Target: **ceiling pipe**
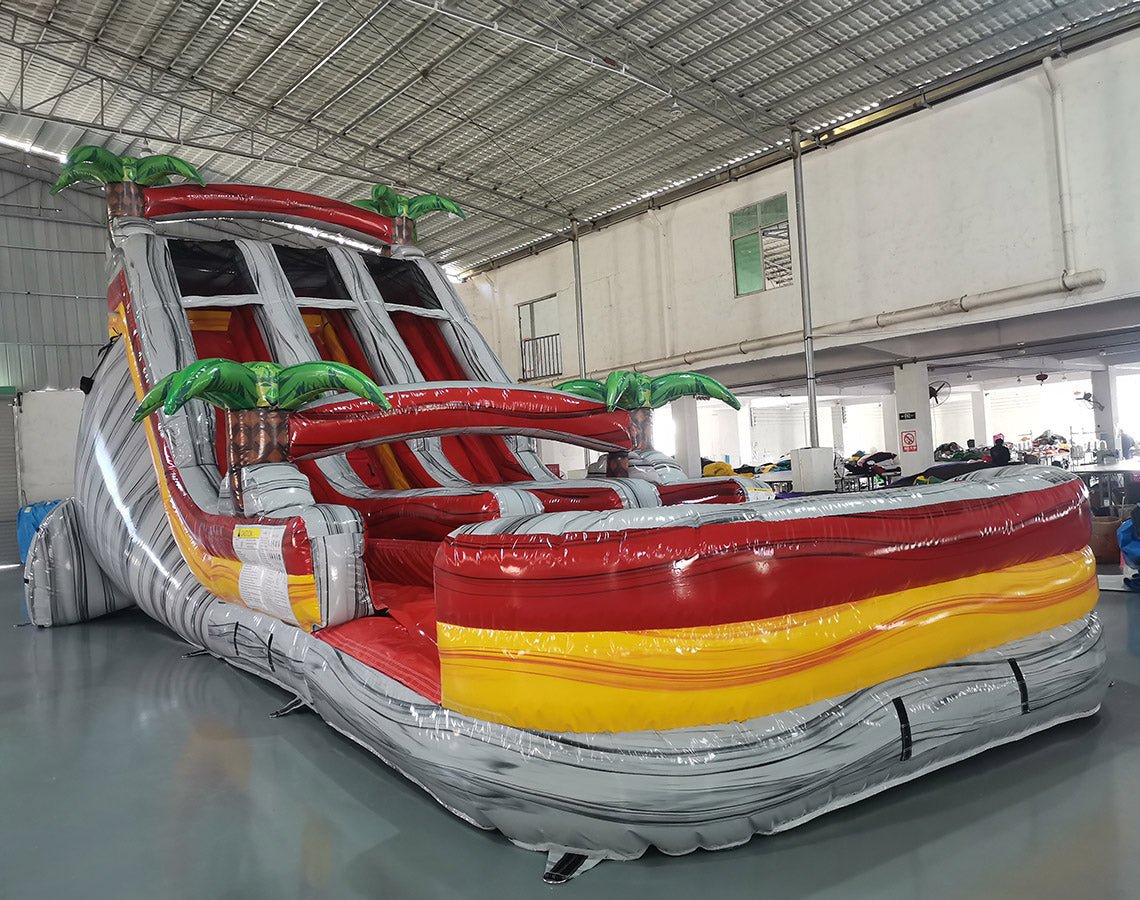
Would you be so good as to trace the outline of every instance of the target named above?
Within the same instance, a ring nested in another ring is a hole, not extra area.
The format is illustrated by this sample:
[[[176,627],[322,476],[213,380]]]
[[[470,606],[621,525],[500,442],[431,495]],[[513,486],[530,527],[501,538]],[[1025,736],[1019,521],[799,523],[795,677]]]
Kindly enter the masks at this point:
[[[885,329],[893,326],[994,307],[1016,301],[1103,285],[1107,277],[1103,269],[1093,269],[979,293],[962,295],[958,297],[814,327],[815,336],[836,336]],[[638,371],[649,371],[695,365],[712,361],[727,362],[733,357],[803,343],[803,330],[797,330],[653,359],[622,367]],[[609,368],[590,373],[594,375],[606,374]]]
[[[1062,231],[1062,243],[1064,262],[1063,279],[1076,271],[1075,232],[1073,217],[1063,97],[1051,57],[1045,57],[1041,62],[1048,83],[1053,123],[1053,135]]]

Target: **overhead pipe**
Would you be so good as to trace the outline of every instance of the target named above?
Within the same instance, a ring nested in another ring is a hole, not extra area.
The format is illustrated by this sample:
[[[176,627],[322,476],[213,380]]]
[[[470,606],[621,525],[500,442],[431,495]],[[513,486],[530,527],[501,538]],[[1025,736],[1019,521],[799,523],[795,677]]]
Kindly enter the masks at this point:
[[[1045,57],[1042,62],[1049,88],[1052,115],[1057,179],[1062,229],[1062,243],[1064,263],[1063,278],[1075,272],[1075,229],[1072,212],[1071,186],[1070,180],[1063,97],[1051,57]]]
[[[808,247],[802,165],[801,133],[798,128],[792,128],[792,134],[794,195],[797,226],[797,253],[799,266],[803,341],[808,409],[809,447],[819,447],[818,410],[816,384],[808,256]]]
[[[814,329],[815,336],[834,336],[875,330],[936,317],[979,310],[1025,299],[1103,285],[1107,277],[1103,269],[1093,269],[1000,289],[972,294],[820,326]],[[799,344],[804,332],[797,330],[644,361],[627,367],[640,371],[663,369],[728,359],[735,355],[748,355],[759,351]],[[606,370],[599,370],[596,374],[603,374]]]

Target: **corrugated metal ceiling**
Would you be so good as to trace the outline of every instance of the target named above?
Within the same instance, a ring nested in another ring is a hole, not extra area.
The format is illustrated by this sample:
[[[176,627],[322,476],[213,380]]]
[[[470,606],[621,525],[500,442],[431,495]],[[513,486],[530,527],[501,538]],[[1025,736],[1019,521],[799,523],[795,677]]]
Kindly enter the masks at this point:
[[[121,152],[175,152],[202,168],[211,180],[267,183],[347,199],[364,196],[374,181],[453,197],[470,212],[465,222],[436,217],[420,229],[424,249],[462,271],[567,230],[571,216],[587,221],[726,166],[778,150],[794,120],[810,132],[825,128],[1047,36],[1134,12],[1140,3],[1108,0],[613,0],[385,0],[0,0],[0,139],[64,152],[77,142],[104,143]]]

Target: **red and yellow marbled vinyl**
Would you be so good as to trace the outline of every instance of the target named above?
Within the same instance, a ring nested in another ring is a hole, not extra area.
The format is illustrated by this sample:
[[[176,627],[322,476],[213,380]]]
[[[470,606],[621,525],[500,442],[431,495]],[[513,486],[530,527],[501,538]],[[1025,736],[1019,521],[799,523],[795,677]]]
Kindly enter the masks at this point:
[[[443,705],[469,715],[519,727],[555,731],[621,731],[674,728],[749,719],[830,698],[969,655],[1073,621],[1092,610],[1098,595],[1094,560],[1088,548],[991,571],[858,600],[756,620],[706,626],[632,631],[522,631],[438,623]]]

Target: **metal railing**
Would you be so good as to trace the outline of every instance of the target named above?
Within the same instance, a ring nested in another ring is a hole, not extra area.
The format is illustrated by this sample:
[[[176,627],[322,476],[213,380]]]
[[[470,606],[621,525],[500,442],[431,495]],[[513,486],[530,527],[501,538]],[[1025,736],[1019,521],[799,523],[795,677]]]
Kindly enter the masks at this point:
[[[532,338],[521,339],[521,352],[522,370],[521,380],[525,381],[562,374],[562,353],[559,333]]]

